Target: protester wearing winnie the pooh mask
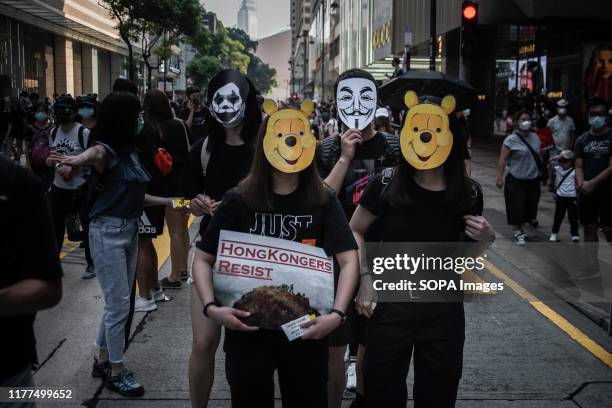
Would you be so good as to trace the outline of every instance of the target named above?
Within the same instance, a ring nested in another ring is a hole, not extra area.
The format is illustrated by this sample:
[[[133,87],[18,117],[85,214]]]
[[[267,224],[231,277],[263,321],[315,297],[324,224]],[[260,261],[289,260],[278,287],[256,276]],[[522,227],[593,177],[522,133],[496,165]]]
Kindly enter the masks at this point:
[[[299,109],[278,109],[273,101],[265,101],[264,109],[268,116],[261,128],[250,173],[237,188],[227,192],[197,247],[193,268],[194,279],[198,293],[205,307],[204,312],[211,320],[225,327],[226,372],[234,408],[251,407],[274,408],[274,372],[277,371],[283,405],[287,407],[307,408],[327,406],[327,384],[328,356],[327,335],[341,324],[357,283],[358,263],[355,242],[335,194],[324,185],[312,163],[316,141],[310,129],[308,118],[313,108],[311,101],[303,101]],[[307,323],[308,330],[301,338],[290,342],[282,331],[248,326],[239,319],[250,316],[248,312],[230,307],[219,307],[215,301],[219,294],[213,291],[212,266],[215,260],[221,230],[234,231],[294,241],[323,248],[328,255],[334,255],[339,265],[339,277],[333,309],[329,314],[321,315]],[[283,223],[287,219],[293,228],[284,228]]]
[[[405,104],[409,108],[400,138],[403,158],[392,174],[377,177],[369,183],[351,220],[350,224],[361,251],[364,247],[364,236],[374,222],[380,223],[380,242],[456,242],[462,240],[493,241],[494,230],[482,216],[483,200],[480,186],[465,176],[460,144],[453,143],[453,135],[449,128],[448,116],[455,110],[455,98],[449,95],[441,99],[427,96],[420,99],[415,92],[405,94]],[[363,273],[356,301],[358,311],[369,318],[364,367],[365,407],[405,408],[407,397],[406,380],[412,354],[414,358],[415,383],[413,389],[415,406],[443,408],[454,406],[461,372],[465,326],[463,304],[456,302],[434,303],[377,303],[370,274]]]
[[[205,110],[206,119],[204,123],[209,136],[197,142],[191,147],[185,167],[183,190],[186,197],[191,199],[190,208],[195,215],[204,215],[200,224],[200,236],[204,233],[212,216],[219,207],[224,193],[233,188],[248,174],[254,152],[254,142],[261,123],[261,111],[257,102],[256,91],[250,80],[238,72],[231,70],[223,70],[212,78],[208,87],[208,100],[215,105]],[[193,342],[189,365],[190,394],[192,406],[199,407],[207,405],[214,377],[215,355],[220,339],[221,330],[219,325],[202,314],[203,303],[192,286],[191,307],[191,319],[193,335]]]

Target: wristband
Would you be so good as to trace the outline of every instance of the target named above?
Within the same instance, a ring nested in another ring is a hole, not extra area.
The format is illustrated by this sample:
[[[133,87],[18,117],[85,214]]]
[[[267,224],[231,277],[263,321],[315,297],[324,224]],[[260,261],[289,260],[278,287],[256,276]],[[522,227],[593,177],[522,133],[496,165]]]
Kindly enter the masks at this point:
[[[218,307],[219,307],[219,304],[215,301],[213,301],[206,304],[203,309],[203,313],[208,319],[209,317],[207,311],[210,306],[214,305]]]
[[[339,315],[341,318],[341,324],[345,324],[343,323],[345,322],[347,317],[346,313],[342,312],[341,310],[335,309],[331,309],[330,312],[330,314],[334,313]]]

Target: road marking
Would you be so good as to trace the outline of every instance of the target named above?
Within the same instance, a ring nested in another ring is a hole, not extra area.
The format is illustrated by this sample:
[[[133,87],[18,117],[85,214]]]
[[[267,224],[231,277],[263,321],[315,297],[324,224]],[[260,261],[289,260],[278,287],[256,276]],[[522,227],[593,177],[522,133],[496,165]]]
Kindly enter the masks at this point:
[[[73,252],[79,247],[80,243],[81,242],[76,242],[68,241],[67,235],[65,235],[64,239],[64,243],[62,247],[62,251],[60,253],[60,260],[61,260]]]
[[[506,285],[512,289],[520,296],[529,302],[531,306],[557,326],[583,347],[612,369],[612,354],[599,344],[593,340],[563,317],[545,304],[527,290],[521,286],[489,261],[484,259],[484,264],[488,271],[498,278],[504,281]]]
[[[160,235],[152,240],[157,253],[158,259],[158,269],[161,270],[164,264],[170,255],[170,250],[171,242],[170,238],[167,223],[164,227],[163,234]],[[188,222],[188,230],[195,219],[194,215],[190,215]]]

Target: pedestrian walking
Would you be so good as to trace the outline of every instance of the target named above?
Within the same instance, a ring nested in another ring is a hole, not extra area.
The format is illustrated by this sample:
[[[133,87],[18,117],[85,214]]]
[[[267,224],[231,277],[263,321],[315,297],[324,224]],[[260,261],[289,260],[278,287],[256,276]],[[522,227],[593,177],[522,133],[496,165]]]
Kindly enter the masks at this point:
[[[554,167],[555,175],[555,193],[554,191],[555,205],[554,221],[549,241],[554,242],[558,241],[558,234],[566,212],[567,212],[571,230],[570,229],[572,242],[579,242],[579,234],[578,211],[576,188],[576,175],[573,163],[574,153],[570,150],[563,150],[559,155],[551,157],[549,161],[559,163]]]
[[[349,223],[362,252],[367,232],[374,222],[380,223],[380,242],[435,242],[492,241],[495,236],[493,229],[482,215],[483,199],[480,185],[465,176],[461,143],[453,143],[447,115],[453,112],[455,103],[452,95],[443,98],[425,97],[420,104],[415,93],[410,99],[409,108],[401,137],[403,158],[394,170],[375,177],[367,186]],[[461,373],[465,330],[463,302],[377,302],[370,273],[363,273],[356,301],[358,311],[368,318],[364,365],[364,389],[365,407],[405,408],[407,400],[406,382],[411,358],[414,358],[414,379],[413,394],[415,406],[446,408],[454,407]],[[445,150],[436,148],[427,159],[427,169],[423,169],[424,163],[412,152],[421,151],[431,143],[437,144],[439,140],[450,138],[452,148]],[[419,136],[429,133],[426,120],[421,119],[429,114],[443,120],[436,125],[440,131],[432,138]],[[409,151],[403,145],[412,146]]]
[[[52,127],[49,120],[49,110],[46,104],[39,103],[33,107],[34,111],[34,122],[26,126],[24,133],[24,137],[26,148],[26,157],[29,168],[42,180],[47,191],[50,186],[54,173],[45,163],[49,153],[51,132]]]
[[[204,315],[225,327],[226,372],[234,408],[251,407],[273,408],[274,404],[274,372],[278,373],[283,407],[327,407],[328,346],[325,336],[342,324],[356,284],[358,263],[355,244],[342,209],[334,193],[325,186],[312,162],[315,148],[314,134],[307,131],[298,133],[289,128],[269,126],[270,116],[261,127],[251,171],[238,187],[225,194],[202,239],[198,244],[193,270],[197,290],[204,304]],[[221,229],[311,243],[324,249],[327,254],[335,256],[340,268],[334,308],[331,313],[319,316],[310,321],[308,330],[302,338],[290,342],[282,331],[248,326],[239,319],[250,315],[246,311],[217,305],[212,285],[212,266],[215,259]],[[309,222],[292,222],[292,233],[286,233],[286,228],[261,227],[262,219],[279,220],[299,217]],[[293,150],[304,147],[303,138],[310,138],[311,149],[303,158],[290,162],[275,152],[280,149],[289,157],[296,157]],[[308,104],[305,100],[302,104],[302,123],[299,128],[308,129]],[[272,138],[271,142],[264,147],[264,138]],[[276,110],[269,107],[265,110],[269,115]]]
[[[551,131],[554,143],[554,147],[549,151],[550,156],[555,156],[564,150],[570,150],[573,148],[575,140],[575,132],[576,128],[573,120],[567,113],[568,102],[564,99],[560,99],[557,103],[557,114],[547,122],[547,126]],[[555,182],[554,177],[550,177],[549,182],[549,186],[552,191]],[[557,163],[550,163],[554,166]]]
[[[261,111],[257,102],[255,89],[251,82],[239,72],[231,70],[223,70],[212,78],[208,87],[208,100],[216,102],[205,111],[208,138],[199,140],[192,146],[186,163],[183,190],[185,197],[191,199],[190,208],[194,215],[203,217],[200,224],[199,236],[203,236],[212,217],[221,204],[225,193],[235,187],[249,172],[254,152],[255,139],[261,123]],[[194,285],[191,294],[191,320],[193,337],[192,348],[189,361],[189,376],[191,403],[194,408],[207,407],[215,371],[215,354],[220,341],[221,329],[218,323],[202,315],[203,303]],[[232,103],[232,88],[240,101]],[[231,126],[223,125],[230,122]]]
[[[505,138],[501,150],[498,164],[496,185],[499,189],[504,188],[507,222],[512,227],[515,244],[524,245],[526,241],[523,226],[528,223],[537,226],[537,213],[540,196],[540,188],[541,178],[547,174],[540,155],[540,139],[532,130],[531,114],[525,110],[520,110],[515,115],[514,121],[515,125],[514,132]]]

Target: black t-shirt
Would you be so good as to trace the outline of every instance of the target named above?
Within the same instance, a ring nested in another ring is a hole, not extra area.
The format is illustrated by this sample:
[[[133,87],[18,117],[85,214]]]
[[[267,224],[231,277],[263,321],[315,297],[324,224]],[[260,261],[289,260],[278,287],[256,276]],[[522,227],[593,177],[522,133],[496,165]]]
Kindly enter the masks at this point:
[[[249,172],[254,152],[253,146],[249,144],[235,145],[230,145],[226,143],[217,143],[212,152],[207,166],[206,177],[204,177],[201,160],[201,155],[204,139],[195,143],[191,149],[185,167],[182,190],[185,197],[191,199],[203,193],[217,201],[221,200],[226,192],[236,186]],[[200,225],[200,232],[204,233],[210,217],[205,216]]]
[[[612,154],[612,129],[609,129],[607,133],[602,135],[596,136],[589,131],[586,132],[578,138],[575,144],[575,157],[583,160],[584,179],[587,181],[594,178],[607,168],[608,168]],[[597,186],[596,191],[612,191],[612,177],[609,177]]]
[[[328,198],[325,205],[313,208],[307,208],[300,205],[303,194],[300,186],[293,193],[286,195],[274,195],[273,201],[274,211],[255,211],[248,206],[237,189],[230,190],[223,196],[223,202],[215,214],[197,247],[210,254],[216,255],[220,230],[227,230],[279,238],[310,244],[324,249],[329,256],[349,250],[357,249],[357,245],[333,190],[328,190]],[[254,333],[237,332],[226,329],[224,349],[228,352],[241,349],[244,341],[252,345],[261,342],[269,345],[272,342],[286,343],[287,339],[280,331],[261,329]]]
[[[0,288],[5,288],[26,279],[59,280],[63,276],[58,254],[53,227],[41,180],[25,169],[0,156],[0,232]],[[0,383],[24,369],[29,365],[37,362],[33,324],[36,314],[26,314],[17,316],[0,316],[0,326],[2,330],[0,337]]]
[[[193,136],[193,141],[194,143],[202,139],[205,139],[208,135],[208,130],[205,124],[206,116],[204,109],[206,109],[203,106],[199,111],[195,111],[194,114],[191,129]],[[179,116],[185,121],[189,118],[189,111],[187,108],[183,108]]]
[[[474,195],[474,205],[462,212],[454,211],[445,201],[445,191],[433,191],[422,188],[412,179],[407,187],[409,195],[413,202],[410,206],[399,208],[392,207],[380,197],[384,187],[381,176],[377,176],[369,184],[362,196],[359,204],[378,217],[380,225],[380,240],[384,242],[455,242],[461,240],[465,225],[462,216],[467,215],[481,215],[483,210],[483,197],[479,186],[471,181],[472,188],[470,193]]]
[[[369,181],[386,167],[395,167],[400,156],[391,158],[385,157],[385,142],[383,133],[377,132],[374,136],[362,144],[356,146],[355,155],[349,166],[341,189],[338,193],[338,197],[344,210],[346,217],[350,220],[356,208],[360,198]],[[327,177],[335,164],[327,165],[319,153],[318,159],[318,167],[323,178]]]

